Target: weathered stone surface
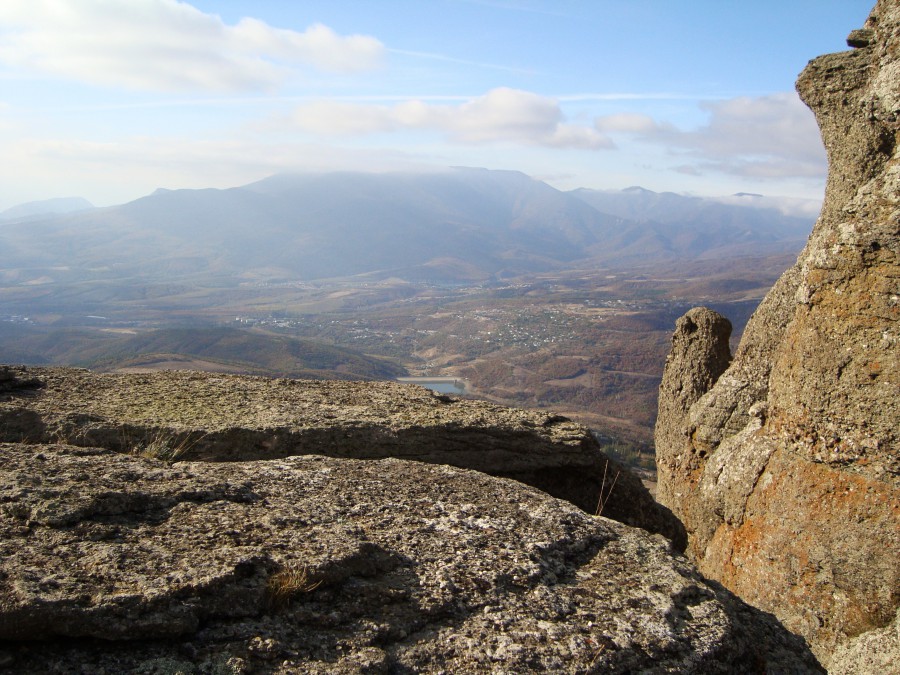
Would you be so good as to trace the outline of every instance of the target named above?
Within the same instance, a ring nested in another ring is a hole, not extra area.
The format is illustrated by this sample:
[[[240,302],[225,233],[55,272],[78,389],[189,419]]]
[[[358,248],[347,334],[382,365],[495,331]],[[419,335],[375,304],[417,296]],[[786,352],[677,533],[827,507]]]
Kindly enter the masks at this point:
[[[847,38],[847,42],[848,46],[856,48],[868,47],[872,44],[874,37],[874,31],[869,29],[858,29],[851,31]]]
[[[797,264],[782,277],[752,317],[730,367],[679,417],[685,403],[673,393],[678,385],[689,390],[693,373],[682,365],[692,352],[676,337],[661,391],[657,446],[660,468],[659,498],[684,520],[689,533],[688,551],[704,573],[721,581],[748,601],[779,616],[788,627],[807,637],[824,662],[839,643],[890,623],[900,603],[900,460],[897,449],[900,414],[900,175],[900,2],[881,0],[861,32],[851,39],[860,49],[813,59],[798,80],[798,91],[817,116],[831,168],[822,213]]]
[[[304,454],[371,459],[393,457],[458,466],[520,480],[573,503],[586,511],[595,512],[603,489],[603,515],[668,536],[682,551],[686,541],[683,525],[666,509],[659,506],[634,474],[604,455],[588,429],[559,416],[438,395],[420,387],[389,382],[306,381],[185,372],[163,372],[143,374],[99,374],[68,368],[12,368],[18,378],[41,380],[40,389],[0,395],[0,440],[67,443],[209,461],[268,459]]]
[[[662,537],[588,514],[523,484],[457,468],[391,459],[370,461],[303,456],[263,461],[219,463],[162,461],[86,447],[0,444],[0,668],[8,672],[361,673],[488,673],[557,672],[586,673],[701,673],[822,672],[802,640],[784,630],[772,616],[753,609],[717,584],[705,581]]]
[[[831,658],[830,672],[845,675],[870,675],[877,673],[888,675],[900,671],[900,611],[893,622],[884,628],[870,631],[838,647]]]

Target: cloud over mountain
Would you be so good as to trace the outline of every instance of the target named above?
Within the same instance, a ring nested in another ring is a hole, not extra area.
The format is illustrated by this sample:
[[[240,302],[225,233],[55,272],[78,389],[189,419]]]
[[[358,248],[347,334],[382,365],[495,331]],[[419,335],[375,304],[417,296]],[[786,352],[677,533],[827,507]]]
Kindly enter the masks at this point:
[[[500,86],[481,96],[469,99],[457,105],[427,103],[421,100],[409,100],[390,106],[320,100],[302,105],[295,109],[291,122],[302,130],[321,134],[346,135],[422,130],[442,133],[451,140],[464,143],[508,142],[542,146],[588,149],[606,149],[614,146],[607,136],[592,128],[567,123],[558,102],[552,98],[526,91]]]
[[[743,176],[779,178],[786,175],[823,176],[826,168],[824,151],[813,115],[795,93],[780,93],[762,97],[743,97],[702,104],[710,113],[709,124],[693,132],[663,133],[667,141],[701,157],[700,165]]]
[[[647,115],[626,113],[599,117],[595,120],[595,128],[602,133],[621,133],[633,135],[640,140],[668,148],[675,155],[682,155],[686,161],[675,170],[692,175],[700,175],[712,171],[750,178],[762,179],[792,177],[818,178],[824,176],[826,168],[825,154],[814,117],[795,93],[782,92],[760,97],[738,97],[725,100],[704,102],[700,105],[709,115],[708,123],[693,130],[682,130],[669,123],[661,123]]]
[[[557,188],[645,185],[655,189],[706,195],[750,192],[819,199],[824,185],[824,157],[810,113],[790,91],[793,70],[830,39],[843,47],[848,2],[821,10],[838,29],[798,22],[805,14],[787,2],[770,8],[664,3],[651,12],[634,3],[576,3],[564,12],[548,0],[511,12],[505,3],[455,2],[405,3],[257,0],[0,0],[0,197],[0,207],[76,193],[104,206],[129,201],[159,186],[186,188],[236,186],[282,171],[432,170],[451,165],[513,170],[552,179]],[[615,26],[642,26],[640,31],[610,29]]]
[[[306,66],[329,72],[358,72],[378,67],[386,50],[376,38],[362,35],[341,36],[326,26],[316,23],[302,32],[275,28],[258,19],[244,18],[230,26],[218,16],[206,13],[177,0],[130,0],[126,3],[111,3],[98,0],[5,0],[0,6],[0,29],[6,29],[0,48],[0,62],[98,85],[157,91],[205,90],[224,91],[272,89],[280,83],[291,67]]]

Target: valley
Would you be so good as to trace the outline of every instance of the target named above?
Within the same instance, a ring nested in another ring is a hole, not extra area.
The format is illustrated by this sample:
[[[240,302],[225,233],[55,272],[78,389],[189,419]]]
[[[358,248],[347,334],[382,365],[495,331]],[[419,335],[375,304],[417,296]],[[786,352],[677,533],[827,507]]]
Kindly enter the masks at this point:
[[[395,279],[368,282],[350,278],[316,283],[243,284],[216,288],[148,287],[121,297],[107,296],[101,304],[86,292],[82,306],[73,300],[74,288],[50,284],[17,290],[16,312],[0,317],[0,362],[77,365],[103,371],[127,372],[174,369],[322,379],[393,379],[406,376],[466,380],[468,396],[531,409],[548,409],[585,424],[595,431],[609,450],[648,472],[654,471],[652,441],[658,388],[675,320],[690,307],[704,303],[727,315],[734,324],[734,341],[770,284],[794,259],[789,255],[675,263],[650,268],[569,270],[491,283],[443,285],[407,282]]]
[[[293,378],[374,380],[414,377],[465,379],[467,396],[566,415],[592,428],[610,450],[649,470],[653,468],[652,438],[658,388],[676,318],[695,305],[709,305],[731,318],[735,341],[751,313],[777,277],[793,263],[812,222],[812,216],[758,196],[736,195],[724,200],[654,192],[645,189],[561,191],[518,172],[456,168],[425,174],[285,174],[227,190],[160,190],[127,204],[104,208],[55,202],[0,216],[0,363],[77,365],[103,371],[187,369]]]

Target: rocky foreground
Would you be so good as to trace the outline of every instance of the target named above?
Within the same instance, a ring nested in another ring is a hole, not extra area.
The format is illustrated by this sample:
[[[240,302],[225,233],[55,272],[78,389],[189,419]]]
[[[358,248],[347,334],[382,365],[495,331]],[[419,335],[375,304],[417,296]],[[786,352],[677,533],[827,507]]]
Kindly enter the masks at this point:
[[[0,444],[0,667],[9,672],[94,673],[462,673],[479,672],[662,673],[821,672],[804,642],[715,583],[708,582],[660,536],[587,513],[520,483],[467,470],[394,459],[358,460],[310,456],[243,462],[168,462],[101,449],[59,445]]]
[[[0,466],[0,667],[10,672],[158,673],[649,672],[820,672],[804,642],[715,583],[707,582],[679,553],[684,533],[665,510],[658,508],[638,480],[603,456],[587,429],[562,418],[439,396],[420,388],[389,383],[316,382],[186,373],[111,375],[78,370],[2,367],[0,376]],[[670,533],[674,540],[590,514],[600,500],[605,514]],[[557,490],[565,500],[555,498],[525,482]]]

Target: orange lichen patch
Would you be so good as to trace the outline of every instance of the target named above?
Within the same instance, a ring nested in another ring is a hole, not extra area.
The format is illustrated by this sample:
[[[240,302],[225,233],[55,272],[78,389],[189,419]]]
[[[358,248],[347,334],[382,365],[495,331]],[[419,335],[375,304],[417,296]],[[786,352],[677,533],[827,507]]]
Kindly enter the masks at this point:
[[[736,564],[741,567],[755,562],[764,542],[766,522],[758,518],[750,518],[734,531],[732,538],[732,568]]]
[[[786,510],[778,512],[789,516],[789,521],[805,533],[820,530],[830,538],[841,539],[845,528],[836,529],[832,524],[824,523],[823,519],[840,522],[851,529],[870,519],[893,519],[900,506],[900,492],[890,484],[834,468],[826,464],[807,461],[779,451],[773,457],[768,468],[772,474],[781,474],[781,480],[761,480],[756,491],[748,504],[748,512],[765,514],[778,505],[783,505]],[[894,522],[894,532],[900,535],[900,523]]]
[[[900,558],[900,492],[891,485],[800,458],[786,451],[775,452],[747,505],[746,515],[740,527],[719,526],[709,546],[701,570],[721,580],[726,587],[763,609],[775,612],[789,629],[815,635],[828,643],[883,625],[900,603],[900,593],[885,591],[878,597],[873,589],[900,589],[900,571],[895,561]],[[866,576],[853,572],[866,567]]]
[[[761,532],[754,521],[748,519],[737,529],[724,522],[715,532],[707,549],[707,556],[702,560],[701,570],[706,573],[707,569],[729,589],[740,585],[741,578],[744,572],[743,561],[754,556],[759,550],[760,536]]]

